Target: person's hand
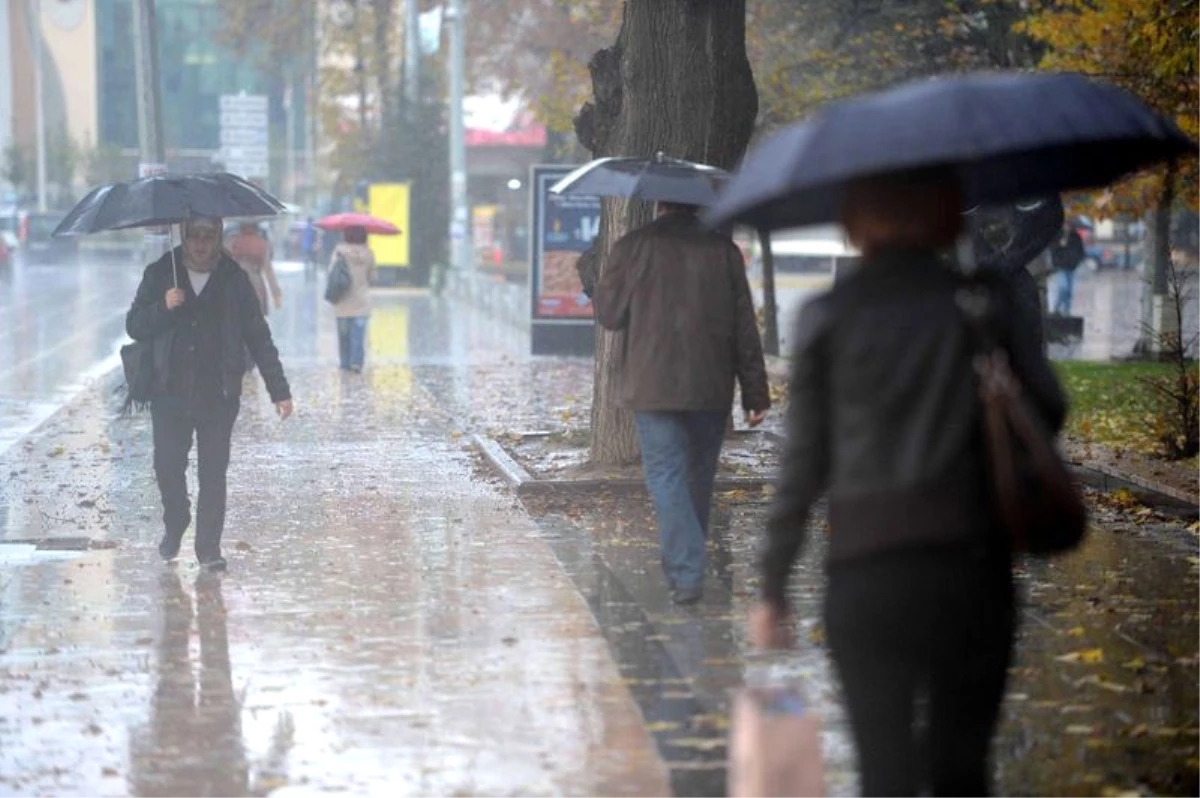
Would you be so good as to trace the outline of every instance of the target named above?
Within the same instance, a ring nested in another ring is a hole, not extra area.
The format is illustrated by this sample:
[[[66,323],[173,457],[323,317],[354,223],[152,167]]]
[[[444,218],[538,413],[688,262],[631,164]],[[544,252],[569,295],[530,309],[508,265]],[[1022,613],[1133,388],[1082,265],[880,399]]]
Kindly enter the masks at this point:
[[[275,403],[276,410],[281,420],[285,420],[292,415],[294,408],[292,399],[288,399]]]
[[[763,423],[767,416],[769,411],[765,409],[763,410],[751,410],[746,412],[745,417],[745,422],[752,428],[757,427]]]
[[[759,602],[752,610],[750,616],[750,636],[752,645],[760,650],[775,649],[790,649],[794,644],[790,616],[769,602]]]
[[[274,306],[277,310],[282,308],[282,296],[277,294],[274,298]]]
[[[167,291],[165,295],[165,305],[168,310],[173,310],[184,304],[186,295],[182,288],[172,288]]]

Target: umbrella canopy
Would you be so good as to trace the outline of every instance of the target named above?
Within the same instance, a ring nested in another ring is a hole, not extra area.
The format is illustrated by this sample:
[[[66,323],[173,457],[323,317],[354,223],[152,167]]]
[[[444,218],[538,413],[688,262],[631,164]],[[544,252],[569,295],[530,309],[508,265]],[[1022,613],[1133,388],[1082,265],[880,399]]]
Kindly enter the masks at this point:
[[[716,198],[720,185],[729,175],[724,170],[708,165],[667,157],[662,152],[653,157],[607,157],[594,160],[566,175],[550,189],[551,193],[623,197],[640,200],[673,202],[702,206],[710,205]]]
[[[92,191],[71,210],[55,230],[53,235],[72,235],[140,227],[163,226],[180,223],[195,217],[255,217],[274,216],[283,210],[283,204],[270,194],[240,177],[227,173],[207,173],[182,175],[162,174],[128,182],[103,186]]]
[[[830,104],[807,121],[789,127],[754,150],[705,217],[714,228],[735,220],[771,229],[835,221],[839,214],[842,188],[853,179],[932,167],[950,167],[958,174],[969,206],[1000,203],[1057,192],[1097,188],[1158,161],[1196,153],[1196,145],[1174,125],[1119,88],[1072,73],[980,73],[914,82],[889,91]]]
[[[389,221],[365,214],[348,212],[323,217],[315,221],[314,225],[319,228],[330,231],[342,231],[354,227],[362,227],[367,233],[379,235],[396,235],[401,232],[399,228]]]

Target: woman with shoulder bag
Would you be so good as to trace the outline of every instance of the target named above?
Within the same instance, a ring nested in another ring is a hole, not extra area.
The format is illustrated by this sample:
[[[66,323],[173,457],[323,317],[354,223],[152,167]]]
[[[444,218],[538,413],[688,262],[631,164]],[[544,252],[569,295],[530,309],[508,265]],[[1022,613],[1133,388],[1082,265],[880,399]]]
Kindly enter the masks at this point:
[[[989,751],[1012,653],[1016,615],[1012,577],[1012,544],[993,499],[972,332],[959,305],[965,281],[938,254],[955,243],[962,229],[960,186],[950,171],[928,170],[904,175],[864,179],[847,187],[841,219],[852,243],[863,253],[861,269],[804,308],[794,340],[787,440],[762,563],[763,597],[751,618],[753,643],[763,648],[787,645],[792,621],[785,591],[790,570],[800,551],[812,505],[828,490],[830,528],[825,626],[832,659],[843,686],[866,795],[982,795],[990,790]],[[1066,409],[1064,395],[1036,340],[1036,326],[1005,280],[995,280],[997,338],[1040,426],[1053,435],[1062,426]]]
[[[330,262],[330,272],[334,270],[340,259],[344,261],[350,276],[349,287],[333,304],[337,321],[340,369],[359,373],[363,370],[365,356],[365,339],[367,324],[371,312],[370,299],[370,289],[375,267],[375,258],[367,243],[367,232],[361,227],[348,227],[343,234],[344,240],[334,248]]]

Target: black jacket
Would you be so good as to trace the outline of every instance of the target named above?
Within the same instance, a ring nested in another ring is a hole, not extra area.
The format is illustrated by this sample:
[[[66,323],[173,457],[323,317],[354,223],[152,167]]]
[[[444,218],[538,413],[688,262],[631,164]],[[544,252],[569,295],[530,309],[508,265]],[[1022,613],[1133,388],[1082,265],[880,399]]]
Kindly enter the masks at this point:
[[[787,441],[770,518],[763,564],[765,598],[782,604],[787,576],[803,542],[807,518],[814,502],[829,488],[830,562],[846,561],[904,548],[971,543],[995,527],[984,475],[984,455],[969,333],[954,296],[964,280],[928,254],[895,253],[866,262],[856,273],[804,307],[794,338]],[[1037,412],[1053,432],[1060,430],[1066,411],[1064,395],[1038,344],[1024,306],[1013,295],[1010,281],[997,280],[1001,341]]]
[[[246,274],[233,260],[223,253],[210,278],[211,284],[205,290],[219,290],[221,352],[220,356],[221,395],[228,399],[240,397],[245,366],[245,349],[249,350],[260,371],[273,402],[291,399],[290,389],[257,296]],[[178,323],[186,318],[185,305],[171,312],[166,308],[165,295],[176,284],[172,279],[172,253],[167,253],[146,269],[126,319],[126,331],[135,341],[153,341],[155,376],[154,396],[161,397],[168,393],[174,359],[171,354]],[[179,287],[187,286],[188,278],[183,262],[182,250],[178,247],[173,255]]]

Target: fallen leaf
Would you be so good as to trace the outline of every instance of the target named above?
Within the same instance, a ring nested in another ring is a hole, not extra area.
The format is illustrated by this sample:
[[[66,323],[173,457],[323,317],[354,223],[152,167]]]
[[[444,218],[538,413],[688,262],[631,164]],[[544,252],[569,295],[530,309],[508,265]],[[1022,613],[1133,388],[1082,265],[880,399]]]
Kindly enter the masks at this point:
[[[1066,635],[1072,637],[1083,637],[1085,633],[1085,628],[1081,626],[1077,626],[1066,631]]]
[[[1135,658],[1122,664],[1120,667],[1131,670],[1141,670],[1146,668],[1146,662],[1140,657],[1135,657]]]
[[[681,728],[681,724],[677,722],[663,721],[663,722],[648,723],[645,728],[651,733],[677,730]]]
[[[698,738],[685,738],[671,741],[668,744],[674,747],[689,748],[704,751],[710,751],[719,749],[725,747],[726,741],[721,738],[710,739]]]
[[[1069,653],[1055,658],[1058,662],[1071,663],[1096,664],[1104,662],[1103,649],[1086,649]]]
[[[248,552],[252,550],[252,546],[248,543],[244,541],[238,541],[235,545],[235,550],[241,552]]]
[[[1070,735],[1083,736],[1090,735],[1094,732],[1094,727],[1090,725],[1075,724],[1073,725],[1068,725],[1065,730],[1066,734]]]
[[[102,770],[102,776],[108,778],[119,777],[119,772],[116,768],[108,767],[103,767]]]

